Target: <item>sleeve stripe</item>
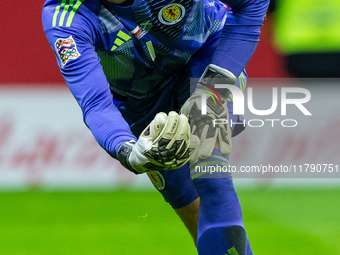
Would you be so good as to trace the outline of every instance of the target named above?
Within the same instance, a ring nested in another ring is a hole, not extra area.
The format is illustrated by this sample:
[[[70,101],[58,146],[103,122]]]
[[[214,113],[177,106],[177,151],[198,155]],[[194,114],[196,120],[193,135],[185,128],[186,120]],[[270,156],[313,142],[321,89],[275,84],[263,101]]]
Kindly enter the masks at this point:
[[[60,11],[61,6],[64,6],[66,4],[66,0],[62,0],[62,1],[61,5],[57,6],[55,12],[53,16],[53,19],[52,26],[56,26],[57,21],[57,17]]]
[[[56,7],[53,17],[52,26],[57,26],[57,24],[58,16],[61,10],[62,7],[63,9],[63,10],[60,16],[58,26],[63,26],[67,15],[69,13],[66,24],[66,27],[70,27],[74,18],[75,15],[80,6],[85,0],[69,0],[69,4],[66,4],[67,0],[62,0],[61,4],[60,5]],[[73,3],[76,1],[76,4]],[[70,14],[69,12],[70,10]]]
[[[57,6],[53,16],[53,20],[52,25],[53,27],[56,26],[57,17],[59,13],[60,9],[61,6]]]
[[[70,27],[72,23],[74,17],[77,11],[80,6],[85,0],[79,0],[74,6],[68,18],[66,25],[66,27]]]
[[[59,26],[63,26],[63,25],[65,18],[66,15],[68,11],[69,5],[65,5],[64,9],[61,15],[59,22]]]

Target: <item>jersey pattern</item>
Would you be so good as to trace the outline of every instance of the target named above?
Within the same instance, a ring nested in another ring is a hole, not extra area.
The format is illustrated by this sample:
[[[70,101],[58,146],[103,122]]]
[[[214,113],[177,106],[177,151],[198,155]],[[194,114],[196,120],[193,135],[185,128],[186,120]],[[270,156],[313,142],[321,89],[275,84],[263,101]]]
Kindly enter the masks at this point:
[[[132,99],[144,99],[156,96],[171,79],[173,75],[184,67],[195,52],[202,47],[209,36],[221,30],[226,19],[227,9],[225,5],[218,1],[212,0],[135,0],[131,6],[124,6],[114,5],[104,1],[94,0],[48,0],[45,4],[55,8],[51,26],[62,28],[66,33],[68,28],[77,27],[78,22],[83,24],[85,19],[90,22],[92,33],[96,35],[96,40],[93,40],[95,50],[100,59],[103,70],[113,92]],[[82,54],[82,49],[78,46],[79,53]],[[78,39],[74,39],[76,44]]]

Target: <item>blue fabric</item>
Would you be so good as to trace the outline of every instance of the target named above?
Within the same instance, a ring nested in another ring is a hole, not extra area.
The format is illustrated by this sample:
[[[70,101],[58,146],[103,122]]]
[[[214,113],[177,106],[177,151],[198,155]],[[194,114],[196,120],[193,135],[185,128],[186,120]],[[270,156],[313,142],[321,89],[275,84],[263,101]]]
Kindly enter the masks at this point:
[[[223,29],[222,34],[222,39],[213,57],[212,62],[232,72],[237,78],[243,70],[253,54],[259,40],[260,33],[260,29],[263,23],[269,4],[269,0],[222,0],[231,7],[227,17],[226,24]]]
[[[222,39],[212,59],[212,63],[220,66],[228,70],[233,73],[237,78],[243,70],[246,65],[249,61],[254,52],[257,45],[257,41],[248,41],[237,39],[229,38],[222,35]]]
[[[228,250],[235,247],[240,255],[249,255],[253,254],[250,247],[249,242],[243,227],[243,220],[241,206],[231,178],[225,179],[220,178],[214,179],[199,178],[194,179],[194,183],[200,197],[200,209],[198,227],[198,237],[197,246],[199,255],[220,254],[228,254]],[[239,238],[229,239],[232,232],[240,232],[236,234]],[[234,231],[227,231],[231,229]],[[227,234],[222,233],[227,232]],[[216,240],[212,243],[210,242]]]
[[[167,202],[171,205],[173,209],[178,209],[183,207],[189,204],[198,198],[198,194],[193,182],[190,177],[189,164],[188,162],[187,164],[178,169],[169,171],[159,171],[164,176],[165,182],[165,189],[160,191],[164,198],[166,202]]]
[[[44,31],[49,42],[56,55],[58,64],[65,80],[82,110],[85,124],[89,127],[97,141],[112,157],[116,157],[117,150],[121,143],[137,138],[158,112],[179,111],[182,105],[190,95],[190,78],[199,78],[208,64],[213,63],[227,69],[238,76],[244,69],[255,49],[269,0],[225,0],[231,9],[226,19],[227,7],[217,0],[205,0],[195,1],[179,0],[175,2],[183,15],[177,25],[172,26],[161,21],[161,8],[174,2],[170,0],[135,0],[131,6],[111,5],[104,1],[94,0],[84,1],[77,11],[70,26],[65,25],[70,16],[67,10],[69,1],[63,6],[61,0],[47,0],[43,9],[43,21]],[[199,254],[227,254],[229,248],[235,247],[240,253],[244,250],[247,255],[252,254],[247,238],[230,239],[231,228],[242,235],[243,226],[241,208],[231,178],[223,179],[214,178],[210,179],[197,178],[193,181],[190,177],[189,163],[181,168],[173,171],[160,171],[165,179],[165,188],[161,192],[165,199],[174,208],[184,207],[200,196],[201,200],[197,245]],[[62,65],[59,50],[55,44],[60,39],[70,38],[71,35],[79,54]],[[145,32],[144,36],[139,38],[131,33],[138,24]],[[157,58],[152,58],[149,47],[151,41]],[[220,245],[216,248],[211,240],[215,239],[227,245]],[[230,113],[230,118],[235,122],[239,117]],[[228,106],[232,112],[232,104],[230,100]],[[66,12],[65,23],[61,17]],[[236,86],[245,87],[239,81]]]
[[[70,16],[67,10],[64,23],[61,18],[66,6],[61,6],[61,0],[47,0],[44,5],[42,18],[45,33],[49,42],[57,57],[58,64],[66,82],[82,110],[85,124],[89,127],[97,141],[111,156],[116,157],[116,151],[122,142],[137,139],[133,133],[137,134],[138,127],[134,128],[135,119],[124,119],[129,106],[127,101],[141,100],[139,106],[148,101],[149,108],[157,100],[166,87],[173,83],[172,77],[181,70],[185,69],[189,60],[195,58],[195,53],[205,45],[208,37],[223,30],[222,39],[212,62],[232,71],[236,76],[243,70],[253,51],[254,45],[259,35],[258,31],[264,16],[267,1],[252,0],[226,1],[233,9],[228,15],[225,26],[226,7],[218,1],[203,0],[204,4],[196,1],[189,1],[179,0],[186,10],[186,15],[177,28],[172,30],[170,26],[165,25],[154,19],[158,14],[159,10],[154,8],[153,1],[135,0],[131,6],[117,6],[95,0],[84,1],[77,11],[70,26],[66,26],[66,22]],[[54,43],[61,38],[68,38],[72,36],[80,54],[77,58],[68,60],[64,67],[60,62]],[[139,9],[151,10],[143,14],[153,25],[143,38],[135,38],[130,32],[140,23],[139,16],[133,13]],[[117,49],[112,48],[120,31],[132,38]],[[146,41],[151,41],[154,46],[156,57],[155,62],[151,59],[150,55],[146,50]],[[144,119],[146,123],[151,118],[144,118],[146,114],[133,110],[130,114]],[[205,13],[209,18],[198,16],[193,12],[194,8]],[[120,101],[125,101],[126,106],[122,105],[117,109]],[[198,70],[202,70],[200,63],[196,63]],[[205,25],[200,26],[194,22],[200,22]],[[56,17],[56,25],[51,25]],[[199,78],[201,73],[194,72]],[[112,93],[118,98],[113,100]],[[164,5],[172,1],[165,0]],[[192,66],[192,71],[197,67]],[[60,12],[56,12],[58,6]],[[123,111],[123,117],[119,111]],[[248,41],[243,44],[242,40]]]

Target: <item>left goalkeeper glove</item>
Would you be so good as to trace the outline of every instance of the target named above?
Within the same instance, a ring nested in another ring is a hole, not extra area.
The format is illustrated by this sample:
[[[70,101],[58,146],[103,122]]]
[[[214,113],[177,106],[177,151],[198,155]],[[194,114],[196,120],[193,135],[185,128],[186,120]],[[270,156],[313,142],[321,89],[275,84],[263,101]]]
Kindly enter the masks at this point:
[[[199,79],[197,87],[194,92],[181,108],[181,113],[188,116],[191,130],[190,163],[196,163],[200,158],[203,159],[208,158],[211,156],[217,140],[218,138],[221,154],[224,156],[228,156],[231,152],[232,147],[231,140],[231,132],[230,125],[219,121],[214,122],[214,120],[221,119],[229,121],[229,116],[226,98],[230,90],[226,89],[214,89],[214,83],[218,82],[220,84],[230,84],[234,85],[236,81],[236,77],[229,71],[213,64],[208,65],[200,79]],[[207,108],[206,115],[202,115],[201,112],[202,95],[205,95],[207,99]]]
[[[157,114],[154,119],[141,134],[137,142],[133,141],[122,143],[118,150],[117,157],[118,159],[124,167],[137,174],[157,170],[171,170],[176,169],[184,165],[189,159],[190,128],[187,117],[183,115],[179,115],[175,112],[171,112],[167,115],[161,112]]]

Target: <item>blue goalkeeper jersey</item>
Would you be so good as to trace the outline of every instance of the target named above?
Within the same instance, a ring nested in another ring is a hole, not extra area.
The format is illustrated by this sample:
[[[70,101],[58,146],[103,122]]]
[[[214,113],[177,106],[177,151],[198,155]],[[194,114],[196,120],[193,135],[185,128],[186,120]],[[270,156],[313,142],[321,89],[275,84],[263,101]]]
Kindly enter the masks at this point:
[[[90,42],[100,59],[101,64],[112,91],[131,98],[140,99],[155,96],[166,79],[186,64],[190,58],[205,42],[210,35],[220,30],[225,23],[227,9],[225,5],[215,0],[175,0],[167,0],[163,1],[155,0],[135,0],[132,5],[127,7],[115,5],[97,0],[75,1],[58,0],[56,1],[47,1],[44,8],[44,24],[47,35],[56,52],[60,68],[66,74],[72,66],[77,65],[82,59],[82,55],[86,49],[82,43]]]
[[[203,46],[209,36],[221,31],[225,24],[227,15],[227,7],[218,0],[136,0],[129,6],[114,5],[105,1],[95,0],[47,0],[43,8],[43,22],[44,30],[48,40],[56,55],[58,64],[65,80],[81,108],[83,113],[84,121],[91,130],[94,136],[101,146],[110,154],[115,157],[118,146],[123,142],[136,139],[117,108],[112,93],[120,95],[129,100],[145,100],[149,98],[156,97],[176,72],[184,67],[195,52]],[[236,6],[244,6],[243,11],[251,0],[233,0]],[[262,24],[264,15],[259,15],[251,21],[255,25]],[[236,24],[239,18],[235,15],[231,22]],[[255,0],[259,2],[266,0]]]

